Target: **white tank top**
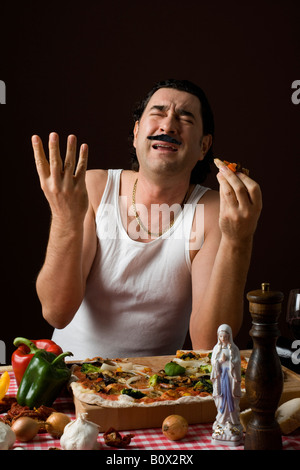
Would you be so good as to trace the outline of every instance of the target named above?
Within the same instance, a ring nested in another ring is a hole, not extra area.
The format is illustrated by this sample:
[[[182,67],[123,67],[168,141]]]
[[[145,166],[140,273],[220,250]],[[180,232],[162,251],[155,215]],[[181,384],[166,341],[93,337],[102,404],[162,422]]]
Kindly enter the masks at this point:
[[[188,330],[192,299],[191,278],[191,264],[189,250],[189,241],[195,209],[202,206],[196,204],[208,189],[197,184],[184,208],[170,229],[158,238],[145,244],[130,238],[122,223],[119,206],[120,177],[122,170],[109,170],[107,183],[96,216],[96,225],[98,244],[96,255],[87,281],[85,298],[73,319],[64,329],[54,331],[53,340],[62,347],[64,351],[72,351],[75,360],[91,358],[98,356],[106,358],[163,355],[171,355],[182,347]]]

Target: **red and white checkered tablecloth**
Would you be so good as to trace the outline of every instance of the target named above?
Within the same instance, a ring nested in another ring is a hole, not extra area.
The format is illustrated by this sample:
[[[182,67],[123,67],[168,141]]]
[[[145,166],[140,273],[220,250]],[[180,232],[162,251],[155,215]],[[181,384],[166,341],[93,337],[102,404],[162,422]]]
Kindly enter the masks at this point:
[[[135,434],[129,446],[124,450],[137,451],[172,451],[187,452],[201,450],[244,450],[243,445],[235,447],[231,447],[223,445],[213,445],[211,441],[212,423],[207,424],[198,424],[190,425],[188,432],[185,438],[179,441],[170,441],[163,435],[160,428],[144,429],[125,431],[120,431],[122,436],[128,433]],[[32,441],[25,443],[16,441],[14,447],[21,447],[27,450],[47,450],[51,448],[60,448],[60,441],[51,437],[48,433],[39,433]],[[65,396],[57,399],[53,405],[56,410],[67,414],[71,419],[75,419],[75,412],[72,397]],[[300,450],[300,431],[299,429],[291,435],[282,437],[283,447],[284,450]],[[8,395],[15,396],[17,392],[17,387],[13,372],[9,372],[11,380]],[[109,447],[104,443],[103,434],[100,432],[98,437],[99,449],[116,451],[116,448]]]

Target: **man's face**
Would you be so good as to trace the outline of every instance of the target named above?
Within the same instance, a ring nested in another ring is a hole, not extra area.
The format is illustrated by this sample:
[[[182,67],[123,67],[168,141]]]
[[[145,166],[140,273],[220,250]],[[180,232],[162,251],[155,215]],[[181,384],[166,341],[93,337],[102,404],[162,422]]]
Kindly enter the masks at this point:
[[[211,144],[211,136],[203,136],[203,125],[200,110],[201,105],[199,99],[195,96],[189,93],[169,88],[162,88],[155,92],[149,101],[140,120],[135,124],[134,133],[134,144],[140,168],[144,167],[153,171],[164,172],[171,175],[180,172],[190,175],[191,172],[198,160],[203,159]]]

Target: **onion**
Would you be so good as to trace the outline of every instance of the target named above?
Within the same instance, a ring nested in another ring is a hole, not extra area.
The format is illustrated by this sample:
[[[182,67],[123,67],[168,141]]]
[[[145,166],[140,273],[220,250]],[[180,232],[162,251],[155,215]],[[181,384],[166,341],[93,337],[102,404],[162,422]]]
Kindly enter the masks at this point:
[[[29,417],[24,416],[19,418],[12,424],[11,428],[14,432],[16,436],[16,439],[22,442],[26,442],[31,440],[36,436],[39,431],[41,427],[41,423],[38,421],[34,419]]]
[[[126,372],[131,371],[132,371],[133,367],[133,366],[132,362],[127,362],[129,363],[122,363],[118,364],[118,367],[120,367],[122,371]]]
[[[118,367],[117,365],[112,363],[104,362],[101,366],[100,370],[101,372],[106,370],[111,371],[115,371]]]
[[[47,431],[52,437],[57,439],[61,437],[64,431],[65,426],[71,421],[70,419],[66,414],[58,412],[53,412],[47,419],[45,425]]]
[[[163,422],[162,427],[162,431],[165,436],[170,440],[179,440],[185,437],[187,433],[188,429],[188,424],[187,420],[183,417],[179,415],[169,415]]]
[[[137,388],[133,386],[132,387],[132,382],[133,383],[141,379],[141,377],[139,376],[134,376],[127,379],[126,384],[131,388],[135,390],[138,390],[142,392],[148,391],[152,391],[153,389],[153,387],[141,388]]]

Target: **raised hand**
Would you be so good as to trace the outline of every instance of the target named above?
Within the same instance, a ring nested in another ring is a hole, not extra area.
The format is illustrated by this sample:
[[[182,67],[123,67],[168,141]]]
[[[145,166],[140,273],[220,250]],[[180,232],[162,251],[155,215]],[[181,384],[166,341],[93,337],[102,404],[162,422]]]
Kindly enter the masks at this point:
[[[64,163],[61,158],[59,144],[59,136],[55,133],[51,133],[49,137],[49,161],[47,160],[41,139],[36,135],[32,136],[32,143],[37,171],[39,176],[41,187],[47,199],[51,209],[53,218],[63,221],[65,223],[82,223],[88,208],[88,196],[85,181],[85,176],[87,167],[88,151],[88,146],[85,144],[81,145],[77,165],[76,164],[76,158],[77,138],[73,135],[68,136],[66,155]]]

